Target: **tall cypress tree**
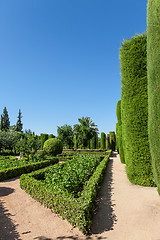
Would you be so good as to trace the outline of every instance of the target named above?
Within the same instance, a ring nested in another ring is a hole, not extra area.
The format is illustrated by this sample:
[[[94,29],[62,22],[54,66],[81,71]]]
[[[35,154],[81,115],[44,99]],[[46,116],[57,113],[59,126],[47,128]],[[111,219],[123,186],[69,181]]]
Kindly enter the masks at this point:
[[[22,113],[20,109],[19,108],[18,118],[17,116],[18,119],[16,125],[16,131],[18,132],[22,132],[23,125],[21,120],[22,118]]]
[[[3,112],[3,114],[1,116],[1,130],[3,130],[7,131],[9,129],[10,125],[9,117],[8,112],[6,107],[4,107]]]

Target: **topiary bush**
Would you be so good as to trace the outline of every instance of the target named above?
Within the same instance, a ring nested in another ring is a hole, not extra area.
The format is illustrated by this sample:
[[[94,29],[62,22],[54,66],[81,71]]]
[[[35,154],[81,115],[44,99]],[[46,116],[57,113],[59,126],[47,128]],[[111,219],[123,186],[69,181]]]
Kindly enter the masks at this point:
[[[160,195],[160,0],[149,0],[147,8],[147,60],[148,92],[148,111],[149,115],[148,119],[149,139],[151,153],[152,159],[152,164],[154,176],[158,189]]]
[[[149,147],[148,134],[148,104],[147,81],[147,70],[146,66],[147,60],[146,53],[146,36],[147,35],[144,34],[133,37],[129,40],[124,41],[121,47],[120,51],[121,73],[122,78],[121,83],[122,83],[121,92],[121,106],[122,128],[122,136],[126,167],[127,176],[132,183],[141,185],[146,186],[154,186],[151,162],[151,156]]]
[[[121,101],[120,99],[117,103],[116,112],[118,123],[118,127],[117,125],[118,130],[117,131],[118,147],[120,158],[121,162],[124,163],[125,163],[124,151],[123,150],[122,134],[122,127],[121,112]]]
[[[57,154],[61,154],[63,149],[63,145],[61,141],[59,139],[55,138],[51,138],[51,139],[46,140],[43,147],[44,151],[46,154],[56,156]]]

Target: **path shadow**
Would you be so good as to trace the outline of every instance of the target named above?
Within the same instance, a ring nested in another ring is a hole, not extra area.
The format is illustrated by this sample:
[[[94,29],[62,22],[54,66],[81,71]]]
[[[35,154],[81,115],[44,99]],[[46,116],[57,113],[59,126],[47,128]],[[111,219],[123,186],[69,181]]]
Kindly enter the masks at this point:
[[[51,238],[47,238],[43,236],[39,236],[32,239],[41,240],[54,240]]]
[[[15,190],[11,188],[5,187],[0,187],[0,197],[5,196],[6,196],[13,193]]]
[[[116,216],[114,212],[114,208],[115,204],[112,199],[113,191],[114,188],[113,187],[113,162],[114,161],[113,157],[110,157],[107,168],[101,188],[96,201],[96,206],[93,218],[91,230],[91,234],[100,234],[104,232],[105,231],[113,230],[114,225],[116,222]],[[118,152],[114,152],[112,156],[116,157],[117,153]]]
[[[74,236],[62,236],[55,238],[58,240],[58,239],[61,240],[66,240],[64,239],[68,240],[66,239],[70,240],[68,239],[75,240],[85,240],[83,239],[88,240],[97,240],[108,239],[104,237],[98,237],[97,235],[96,239],[94,236],[94,238],[90,236],[87,236],[83,238],[81,238],[77,236],[78,237]]]
[[[14,224],[10,217],[11,216],[12,216],[4,206],[3,207],[4,202],[0,201],[0,240],[23,240],[20,237],[19,233],[16,230],[16,226],[18,226]]]

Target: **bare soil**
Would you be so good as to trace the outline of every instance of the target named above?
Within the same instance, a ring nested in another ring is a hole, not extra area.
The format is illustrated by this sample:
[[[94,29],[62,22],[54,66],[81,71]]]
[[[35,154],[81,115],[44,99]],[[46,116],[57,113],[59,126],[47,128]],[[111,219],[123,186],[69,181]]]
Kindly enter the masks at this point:
[[[12,179],[0,183],[0,240],[30,240],[34,239],[41,240],[69,239],[73,240],[92,239],[125,240],[160,240],[160,197],[157,192],[156,188],[147,187],[143,187],[131,184],[126,177],[125,169],[125,165],[120,163],[119,155],[115,154],[115,156],[110,158],[104,181],[97,200],[95,213],[93,218],[92,233],[90,236],[84,236],[77,228],[73,228],[66,220],[63,220],[50,210],[45,208],[33,199],[24,191],[19,186],[19,178]]]

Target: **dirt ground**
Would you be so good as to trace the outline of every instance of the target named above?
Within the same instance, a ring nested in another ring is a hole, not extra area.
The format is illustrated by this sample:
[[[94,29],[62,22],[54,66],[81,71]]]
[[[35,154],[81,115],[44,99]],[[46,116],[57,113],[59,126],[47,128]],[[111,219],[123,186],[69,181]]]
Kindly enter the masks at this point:
[[[144,187],[133,185],[127,179],[125,171],[125,165],[120,163],[119,155],[115,154],[115,156],[110,158],[103,184],[96,203],[96,211],[93,219],[92,234],[89,236],[84,236],[77,228],[73,228],[66,220],[63,220],[54,213],[52,213],[49,209],[45,208],[33,199],[19,187],[19,178],[8,180],[0,183],[0,240],[30,240],[34,239],[39,240],[71,239],[72,240],[93,239],[122,240],[160,240],[160,197],[157,192],[156,188]]]

